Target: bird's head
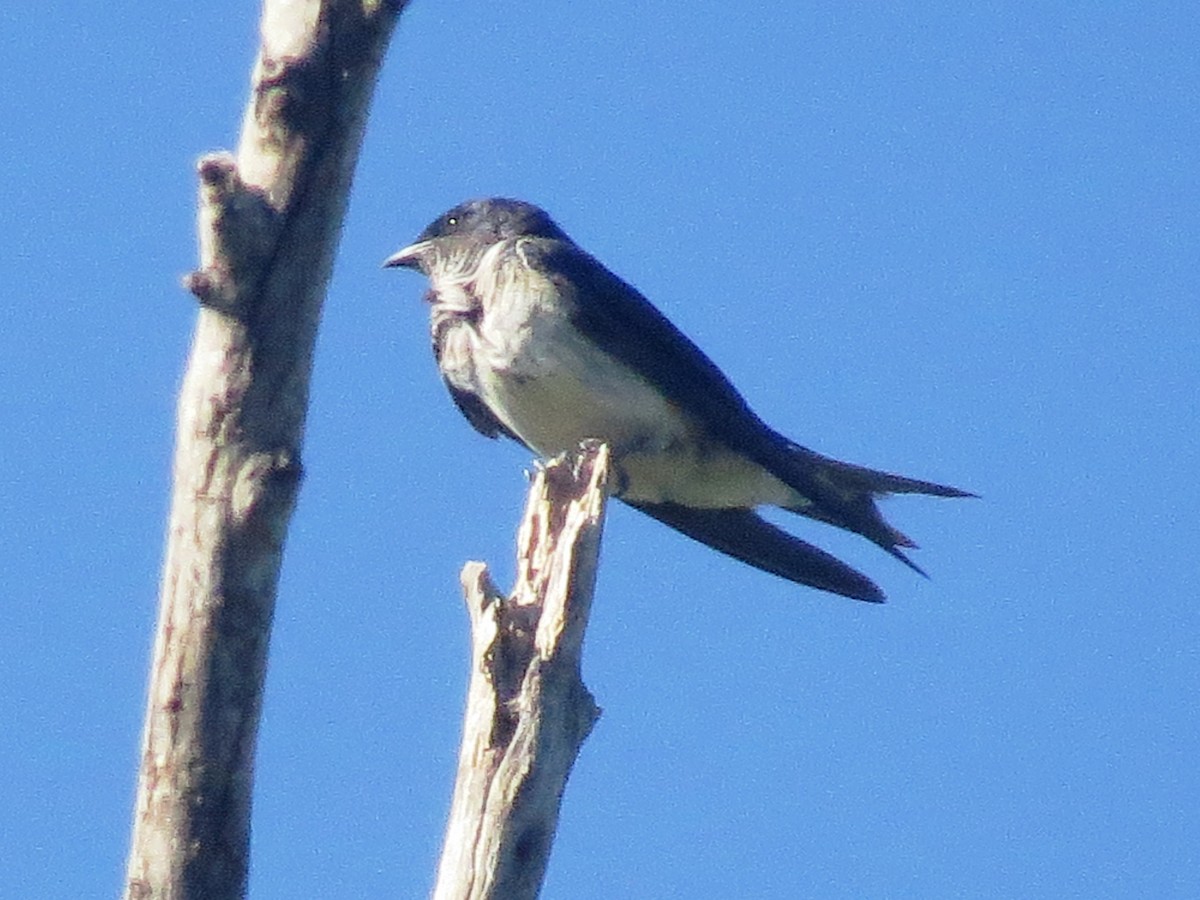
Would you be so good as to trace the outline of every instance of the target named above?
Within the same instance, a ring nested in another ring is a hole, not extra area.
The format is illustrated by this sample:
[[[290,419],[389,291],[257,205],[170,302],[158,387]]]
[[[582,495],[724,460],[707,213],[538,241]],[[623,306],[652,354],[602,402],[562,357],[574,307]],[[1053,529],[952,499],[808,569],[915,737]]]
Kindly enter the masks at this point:
[[[465,202],[446,212],[425,228],[413,243],[403,248],[384,261],[384,267],[404,267],[417,270],[428,276],[449,270],[468,271],[490,247],[499,242],[521,237],[537,237],[558,240],[570,240],[547,213],[535,205],[522,201],[503,198],[490,198]]]

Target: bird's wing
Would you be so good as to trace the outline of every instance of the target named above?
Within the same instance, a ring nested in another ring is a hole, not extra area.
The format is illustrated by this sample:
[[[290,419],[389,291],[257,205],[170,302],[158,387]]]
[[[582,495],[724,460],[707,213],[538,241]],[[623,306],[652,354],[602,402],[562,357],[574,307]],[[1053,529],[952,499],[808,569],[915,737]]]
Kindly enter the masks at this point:
[[[457,387],[448,379],[442,378],[455,404],[472,426],[483,435],[494,439],[500,436],[505,436],[523,444],[525,443],[493,414],[487,405],[477,394]]]
[[[786,439],[761,420],[715,363],[660,312],[643,295],[571,242],[533,239],[522,248],[527,260],[556,282],[574,325],[600,348],[652,384],[714,438],[763,466],[821,509],[830,520],[845,520],[842,526],[859,532],[859,506],[826,479],[820,464],[825,458]]]
[[[873,499],[878,493],[913,492],[962,497],[966,492],[940,485],[908,479],[834,460],[793,442],[777,432],[760,419],[721,370],[639,292],[571,242],[541,239],[527,242],[523,250],[528,261],[556,282],[574,325],[596,345],[656,387],[712,437],[766,469],[809,502],[794,509],[810,517],[861,534],[913,569],[922,572],[897,548],[914,544],[884,520]]]
[[[481,397],[468,387],[468,380],[459,369],[470,369],[461,363],[462,353],[455,354],[448,343],[454,330],[457,316],[451,314],[435,315],[432,332],[432,350],[443,380],[456,406],[468,421],[479,433],[494,439],[502,435],[519,441],[515,434],[494,414]],[[448,365],[447,355],[458,364]]]
[[[884,602],[885,594],[870,579],[826,552],[774,526],[749,509],[701,509],[671,504],[647,504],[629,503],[634,507],[692,538],[752,566],[794,582],[863,601]]]
[[[554,282],[576,328],[600,348],[657,387],[666,397],[718,434],[725,430],[746,431],[750,424],[765,428],[723,372],[685,335],[635,289],[574,244],[562,241],[536,240],[521,248],[528,261]]]

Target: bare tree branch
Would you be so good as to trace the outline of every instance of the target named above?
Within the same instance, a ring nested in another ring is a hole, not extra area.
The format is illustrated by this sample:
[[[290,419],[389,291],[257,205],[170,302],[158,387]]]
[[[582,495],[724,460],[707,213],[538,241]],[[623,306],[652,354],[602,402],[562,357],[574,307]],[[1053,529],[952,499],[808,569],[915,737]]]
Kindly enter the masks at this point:
[[[562,795],[574,761],[600,713],[580,674],[582,646],[594,588],[609,473],[609,453],[606,445],[593,445],[547,464],[535,477],[518,537],[518,579],[510,599],[499,595],[482,563],[468,563],[461,576],[472,627],[472,668],[455,791],[435,891],[435,900],[522,900],[538,896],[556,828]]]
[[[253,762],[270,631],[283,547],[302,472],[300,460],[315,336],[377,71],[404,0],[266,0],[251,93],[236,156],[216,153],[200,161],[199,235],[202,265],[185,282],[202,304],[179,402],[173,493],[125,897],[221,900],[245,895]]]

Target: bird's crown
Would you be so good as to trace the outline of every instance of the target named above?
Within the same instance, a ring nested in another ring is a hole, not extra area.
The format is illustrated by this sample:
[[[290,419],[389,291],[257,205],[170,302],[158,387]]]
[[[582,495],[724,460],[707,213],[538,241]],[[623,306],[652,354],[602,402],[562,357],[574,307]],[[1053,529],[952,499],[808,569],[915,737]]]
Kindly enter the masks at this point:
[[[567,239],[565,234],[544,210],[528,202],[505,198],[488,198],[468,201],[458,205],[440,216],[421,233],[418,240],[425,241],[443,238],[461,237],[487,243],[519,237],[539,237],[562,240]]]

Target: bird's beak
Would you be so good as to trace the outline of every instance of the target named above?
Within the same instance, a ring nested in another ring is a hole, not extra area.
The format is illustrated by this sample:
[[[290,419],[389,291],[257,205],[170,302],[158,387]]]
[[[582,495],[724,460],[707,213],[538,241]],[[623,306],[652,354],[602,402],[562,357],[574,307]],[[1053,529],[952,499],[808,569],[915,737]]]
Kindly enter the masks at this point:
[[[419,241],[401,249],[386,259],[383,263],[383,267],[387,268],[394,267],[403,267],[423,271],[427,253],[432,247],[432,241]]]

